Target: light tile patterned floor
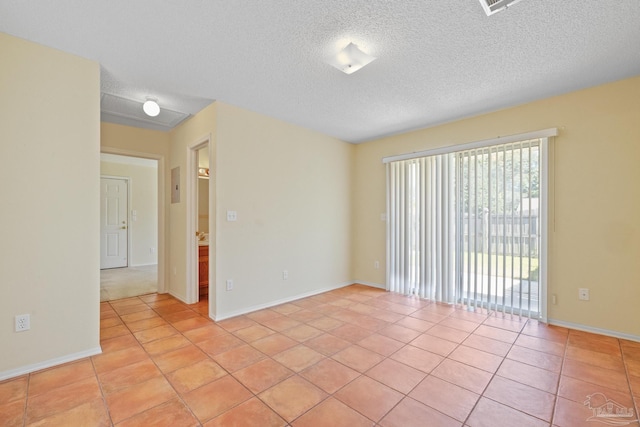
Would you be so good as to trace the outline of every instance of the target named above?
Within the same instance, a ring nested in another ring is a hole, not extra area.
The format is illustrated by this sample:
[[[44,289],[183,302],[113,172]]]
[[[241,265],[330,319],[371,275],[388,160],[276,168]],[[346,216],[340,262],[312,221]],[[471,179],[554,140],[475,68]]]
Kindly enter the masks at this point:
[[[594,412],[584,404],[591,394],[591,407],[613,402],[634,411],[634,421],[640,401],[640,343],[559,328],[496,313],[476,313],[357,285],[215,323],[206,318],[206,302],[188,306],[169,296],[153,294],[101,304],[101,338],[103,354],[0,383],[0,426],[201,426],[397,426],[552,426],[567,427],[607,425],[587,420]]]

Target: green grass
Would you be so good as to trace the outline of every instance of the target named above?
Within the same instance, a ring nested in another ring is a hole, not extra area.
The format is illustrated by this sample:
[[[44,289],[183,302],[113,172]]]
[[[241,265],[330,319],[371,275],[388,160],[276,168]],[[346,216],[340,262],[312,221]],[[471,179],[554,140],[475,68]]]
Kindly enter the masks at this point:
[[[511,277],[515,279],[521,279],[528,280],[531,274],[532,280],[537,280],[539,259],[536,257],[522,257],[506,255],[506,256],[494,254],[490,255],[486,253],[472,253],[464,252],[464,272],[467,272],[466,264],[470,261],[470,265],[473,269],[477,258],[477,272],[483,271],[484,274],[488,274],[489,263],[491,263],[491,275],[501,277]],[[520,270],[522,263],[522,276],[520,276]]]

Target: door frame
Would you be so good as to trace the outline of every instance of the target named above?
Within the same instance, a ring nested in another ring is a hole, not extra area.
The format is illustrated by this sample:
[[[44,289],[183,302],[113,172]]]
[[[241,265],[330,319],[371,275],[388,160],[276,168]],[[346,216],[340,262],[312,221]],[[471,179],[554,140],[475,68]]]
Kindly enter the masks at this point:
[[[198,268],[198,247],[196,237],[198,222],[197,194],[198,190],[198,158],[197,151],[208,146],[209,158],[209,205],[208,209],[209,217],[209,264],[208,275],[209,291],[208,295],[209,307],[209,316],[215,320],[215,304],[216,296],[215,291],[216,287],[213,279],[215,275],[215,265],[214,250],[216,238],[215,219],[215,160],[211,134],[206,134],[187,146],[186,161],[187,168],[186,173],[186,243],[187,247],[186,260],[186,291],[187,303],[196,303],[199,299]]]
[[[157,161],[157,188],[158,208],[157,253],[158,257],[157,280],[157,291],[159,294],[168,292],[167,280],[168,274],[168,264],[167,260],[168,252],[165,247],[166,238],[168,234],[167,212],[168,208],[165,203],[166,199],[166,192],[170,185],[166,181],[167,177],[166,170],[166,161],[165,156],[154,153],[141,152],[130,150],[111,147],[101,147],[100,153],[111,154],[149,159]]]
[[[103,178],[110,179],[116,179],[126,181],[127,189],[127,229],[126,228],[127,236],[126,240],[127,250],[127,259],[126,268],[130,267],[131,263],[130,262],[131,258],[130,254],[130,250],[132,246],[130,229],[131,225],[131,215],[130,213],[132,204],[131,195],[132,194],[131,187],[131,178],[129,177],[106,175],[101,174],[100,177],[101,181]],[[102,232],[101,234],[101,246],[102,244]]]

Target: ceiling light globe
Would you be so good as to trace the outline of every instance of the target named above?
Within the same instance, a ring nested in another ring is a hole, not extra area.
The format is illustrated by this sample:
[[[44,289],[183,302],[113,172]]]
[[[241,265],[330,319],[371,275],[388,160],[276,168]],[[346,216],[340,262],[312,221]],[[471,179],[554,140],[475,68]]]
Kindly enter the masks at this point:
[[[143,110],[147,115],[151,117],[155,117],[159,115],[160,111],[160,108],[157,102],[153,100],[147,100],[143,105]]]

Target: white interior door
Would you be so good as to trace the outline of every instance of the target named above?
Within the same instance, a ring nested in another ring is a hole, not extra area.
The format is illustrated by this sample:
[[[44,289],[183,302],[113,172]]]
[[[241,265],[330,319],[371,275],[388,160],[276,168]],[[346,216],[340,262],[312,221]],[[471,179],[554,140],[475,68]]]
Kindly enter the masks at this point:
[[[101,178],[101,212],[100,216],[101,228],[101,269],[124,267],[128,267],[128,183],[126,179],[110,178]]]

